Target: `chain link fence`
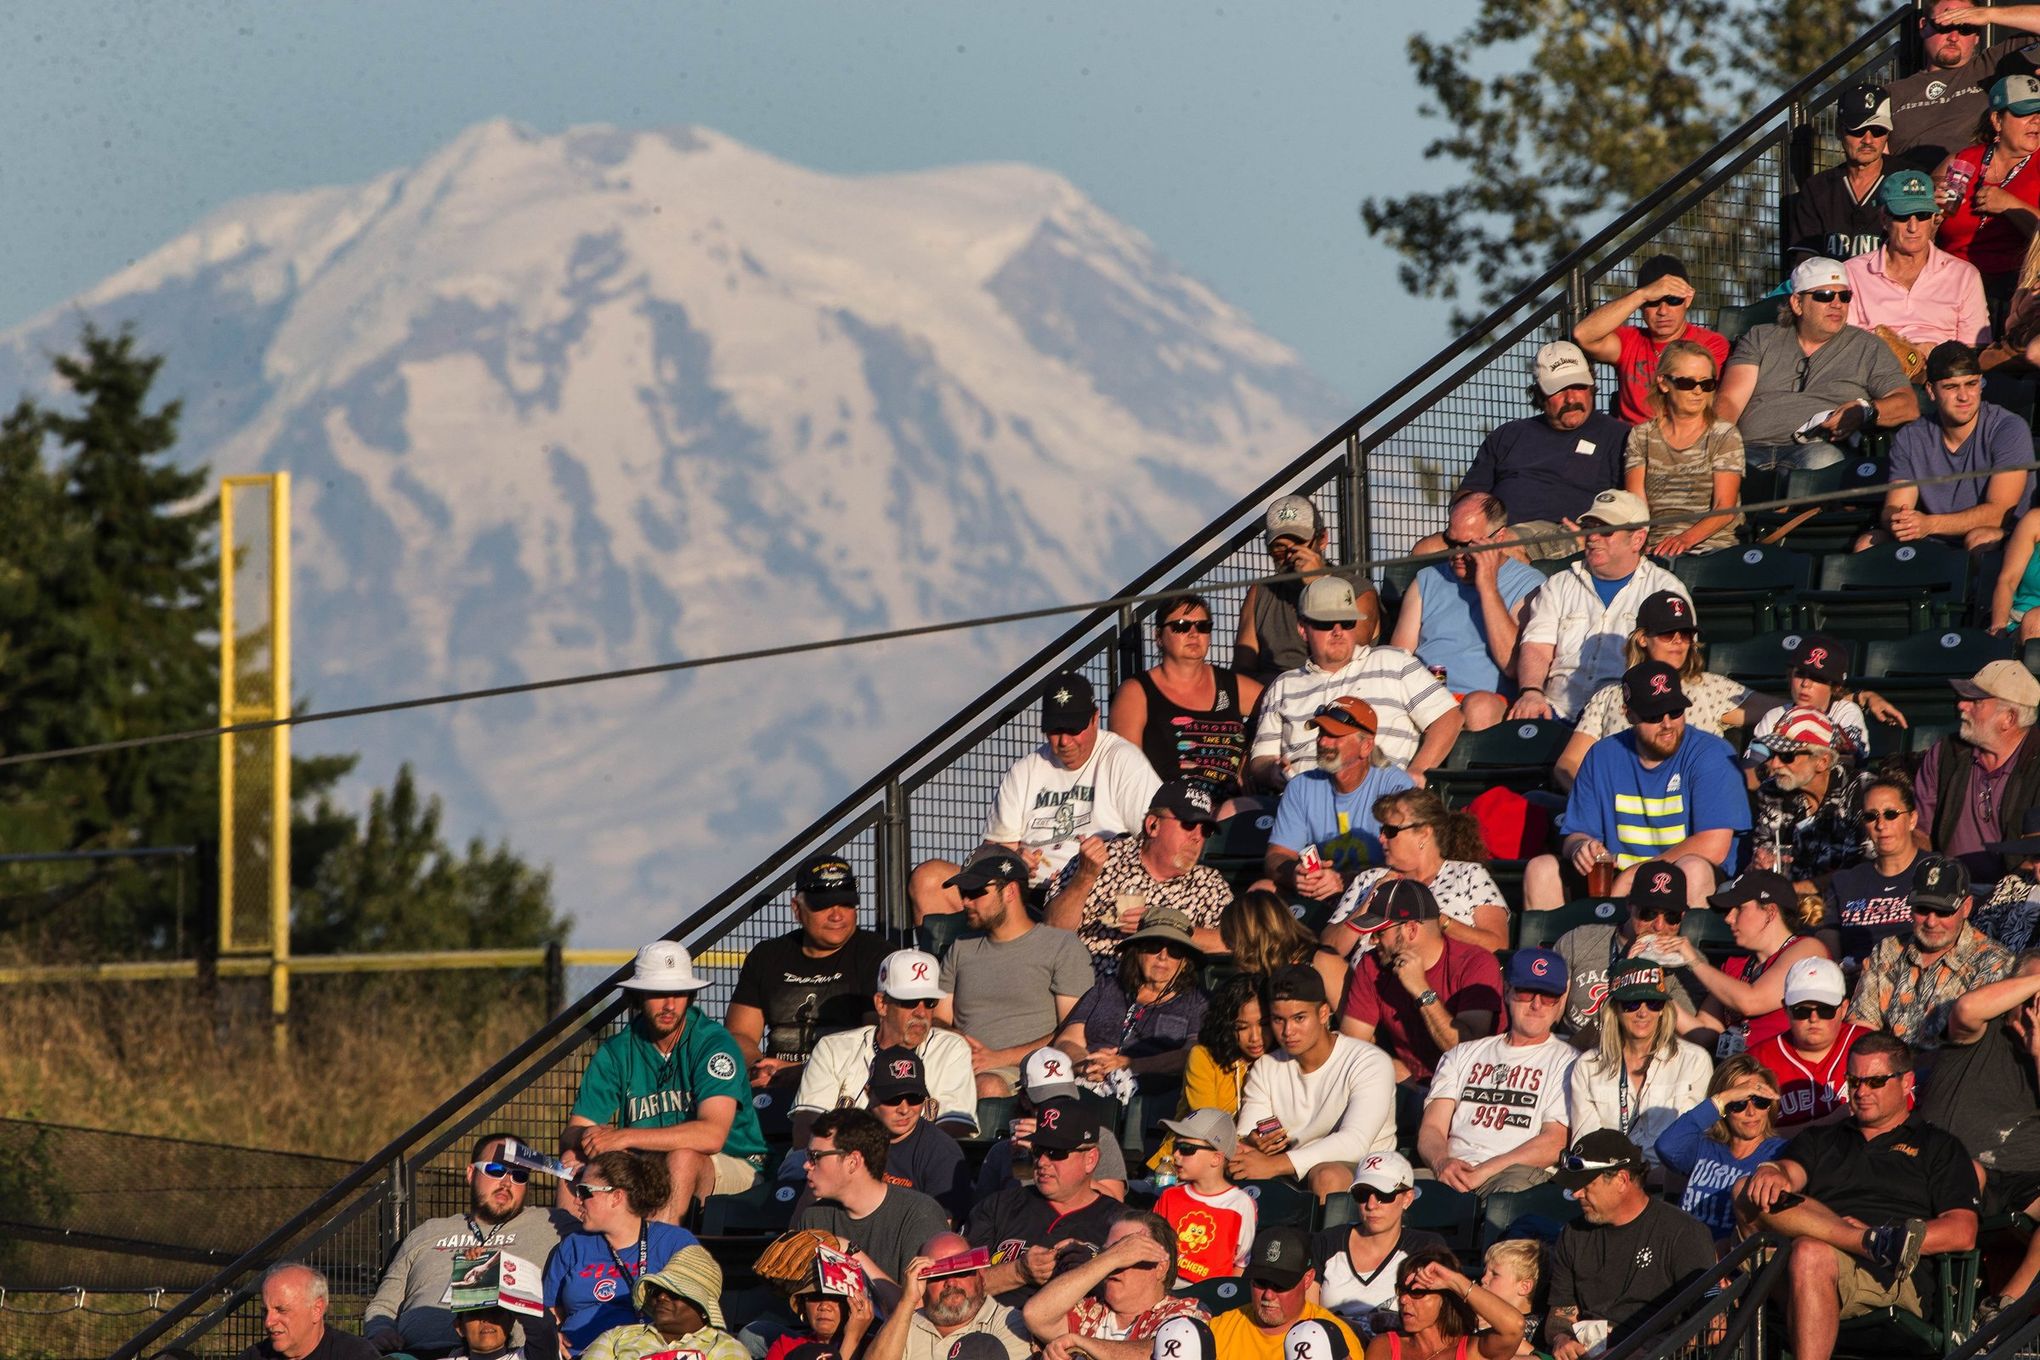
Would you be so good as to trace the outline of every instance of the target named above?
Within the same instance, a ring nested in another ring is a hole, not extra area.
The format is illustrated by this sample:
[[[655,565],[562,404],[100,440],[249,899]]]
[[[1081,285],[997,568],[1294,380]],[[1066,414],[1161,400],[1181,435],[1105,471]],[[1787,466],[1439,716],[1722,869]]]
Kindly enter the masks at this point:
[[[1779,281],[1778,209],[1795,163],[1802,172],[1837,158],[1830,106],[1847,83],[1894,74],[1903,42],[1903,9],[1881,21],[1834,61],[1620,219],[1545,281],[1425,364],[1123,593],[1185,588],[1208,595],[1216,612],[1211,659],[1229,662],[1244,585],[1272,569],[1261,541],[1259,514],[1271,498],[1294,491],[1312,496],[1343,564],[1373,564],[1441,526],[1444,503],[1489,429],[1528,413],[1528,363],[1540,345],[1563,334],[1591,302],[1627,290],[1636,262],[1667,250],[1683,257],[1706,309],[1740,306],[1769,292]],[[1037,700],[1043,680],[1061,669],[1079,669],[1103,695],[1147,654],[1152,625],[1129,610],[1088,619],[1045,649],[761,866],[672,931],[716,970],[702,1003],[720,1014],[741,953],[792,926],[787,904],[793,870],[809,855],[831,850],[851,860],[879,912],[864,924],[899,935],[909,917],[904,891],[912,865],[928,858],[960,860],[978,843],[993,792],[1008,765],[1039,743]],[[459,1171],[472,1137],[498,1128],[547,1142],[564,1121],[592,1046],[619,1022],[612,977],[393,1145],[381,1163],[364,1166],[168,1318],[115,1351],[116,1360],[158,1349],[172,1337],[206,1355],[235,1353],[255,1340],[260,1319],[247,1300],[263,1261],[308,1258],[332,1274],[336,1297],[367,1292],[406,1225],[462,1207]]]

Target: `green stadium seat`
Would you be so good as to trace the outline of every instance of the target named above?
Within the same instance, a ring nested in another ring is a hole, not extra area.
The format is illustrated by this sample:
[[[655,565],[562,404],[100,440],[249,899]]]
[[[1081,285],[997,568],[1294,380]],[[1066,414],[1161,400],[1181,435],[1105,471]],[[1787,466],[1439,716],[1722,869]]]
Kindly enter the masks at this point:
[[[1237,1277],[1219,1277],[1190,1284],[1179,1284],[1175,1293],[1194,1299],[1212,1317],[1242,1306],[1251,1301],[1244,1279]]]
[[[1684,554],[1671,560],[1672,573],[1688,588],[1698,616],[1702,635],[1712,641],[1752,637],[1789,623],[1793,597],[1812,584],[1813,561],[1805,555],[1783,547],[1752,544],[1703,554]]]
[[[712,1195],[702,1203],[702,1233],[710,1238],[744,1234],[763,1234],[775,1236],[785,1230],[790,1224],[801,1187],[796,1181],[780,1184],[762,1179],[750,1189],[739,1194]]]
[[[1848,552],[1857,536],[1874,523],[1882,503],[1887,474],[1884,462],[1873,453],[1867,453],[1821,469],[1790,469],[1766,496],[1747,489],[1743,497],[1745,503],[1774,499],[1797,500],[1842,491],[1856,491],[1862,494],[1844,499],[1819,502],[1817,514],[1789,531],[1779,545],[1815,557]],[[1748,520],[1750,538],[1761,539],[1781,527],[1808,506],[1751,512]]]
[[[1838,636],[1868,639],[1899,637],[1953,627],[1968,599],[1970,560],[1966,552],[1935,541],[1882,544],[1860,553],[1834,553],[1821,561],[1817,589],[1802,594],[1802,622]]]
[[[1566,570],[1581,559],[1580,553],[1561,558],[1534,559],[1530,564],[1538,570],[1548,579]]]
[[[1428,774],[1426,783],[1452,806],[1496,785],[1526,791],[1544,786],[1573,732],[1572,724],[1554,720],[1506,720],[1486,729],[1460,735],[1442,763]]]
[[[1245,1180],[1239,1184],[1256,1202],[1259,1227],[1263,1229],[1276,1225],[1287,1225],[1309,1230],[1313,1222],[1317,1207],[1316,1199],[1294,1180],[1284,1179]]]
[[[972,1142],[993,1142],[1004,1136],[1006,1129],[1018,1108],[1018,1098],[1014,1096],[996,1097],[980,1096],[977,1101],[976,1116],[978,1135]]]
[[[1749,303],[1722,307],[1717,315],[1716,329],[1732,345],[1745,332],[1756,327],[1776,323],[1783,309],[1789,306],[1783,293],[1764,297]]]
[[[1725,917],[1712,909],[1688,910],[1682,921],[1680,933],[1692,941],[1713,962],[1739,952]]]
[[[1957,1340],[1968,1335],[1973,1326],[1981,1257],[1977,1250],[1939,1254],[1925,1259],[1933,1267],[1934,1287],[1921,1299],[1922,1315],[1916,1316],[1895,1307],[1880,1308],[1840,1323],[1834,1357],[1885,1357],[1909,1354],[1944,1355],[1956,1349]]]
[[[1447,1246],[1463,1259],[1472,1256],[1480,1221],[1477,1197],[1452,1192],[1434,1182],[1419,1183],[1416,1199],[1404,1217],[1404,1227],[1432,1232],[1443,1238]]]
[[[1975,629],[1953,629],[1898,638],[1880,638],[1868,642],[1865,649],[1864,674],[1875,678],[1865,682],[1905,712],[1909,723],[1939,724],[1955,721],[1957,696],[1947,681],[1970,676],[1988,662],[2015,656],[2013,641]]]
[[[915,946],[940,960],[944,957],[954,941],[968,930],[968,922],[964,912],[930,915],[915,927]]]
[[[1524,911],[1515,917],[1516,947],[1550,948],[1569,930],[1584,924],[1618,924],[1624,917],[1628,908],[1622,901],[1615,899],[1588,899],[1570,902],[1549,911]]]
[[[1746,686],[1779,697],[1784,697],[1786,678],[1804,634],[1798,628],[1787,628],[1754,637],[1706,644],[1705,658],[1707,670],[1729,677]],[[1859,673],[1860,644],[1850,639],[1837,639],[1850,648],[1849,673],[1853,676]]]

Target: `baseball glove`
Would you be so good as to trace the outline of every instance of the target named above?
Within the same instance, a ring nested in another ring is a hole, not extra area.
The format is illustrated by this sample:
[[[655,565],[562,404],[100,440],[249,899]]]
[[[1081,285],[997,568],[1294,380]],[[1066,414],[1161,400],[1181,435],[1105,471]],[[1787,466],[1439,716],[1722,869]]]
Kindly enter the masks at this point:
[[[753,1272],[785,1293],[813,1279],[816,1247],[824,1244],[833,1250],[846,1251],[848,1243],[834,1235],[814,1229],[796,1229],[784,1233],[768,1245],[755,1264]]]

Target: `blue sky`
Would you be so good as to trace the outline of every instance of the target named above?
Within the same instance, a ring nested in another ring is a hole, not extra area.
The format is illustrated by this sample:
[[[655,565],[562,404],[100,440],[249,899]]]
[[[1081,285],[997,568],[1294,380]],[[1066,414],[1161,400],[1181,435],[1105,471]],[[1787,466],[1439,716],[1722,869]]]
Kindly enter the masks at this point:
[[[221,204],[249,193],[355,181],[420,159],[471,123],[504,115],[546,131],[593,121],[643,127],[700,122],[797,163],[839,172],[887,171],[978,160],[1020,160],[1060,172],[1287,343],[1357,406],[1445,339],[1445,306],[1405,299],[1393,279],[1394,258],[1367,237],[1355,211],[1360,197],[1441,181],[1417,152],[1427,132],[1402,50],[1413,17],[1442,35],[1470,19],[1475,0],[1442,0],[1383,19],[1372,4],[1243,3],[611,3],[337,0],[321,4],[14,0],[0,60],[0,119],[11,132],[0,183],[11,209],[0,221],[0,329],[91,286]]]

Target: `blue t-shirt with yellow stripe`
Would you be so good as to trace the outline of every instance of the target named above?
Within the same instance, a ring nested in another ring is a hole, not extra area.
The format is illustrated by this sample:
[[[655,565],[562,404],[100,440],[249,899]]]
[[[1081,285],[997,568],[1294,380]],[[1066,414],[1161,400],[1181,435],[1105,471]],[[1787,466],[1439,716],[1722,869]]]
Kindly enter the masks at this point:
[[[1609,847],[1622,868],[1650,859],[1699,832],[1726,829],[1735,833],[1722,868],[1737,864],[1742,834],[1753,825],[1748,798],[1731,745],[1717,736],[1688,729],[1673,755],[1650,769],[1640,762],[1634,731],[1626,729],[1595,742],[1582,762],[1560,826],[1564,833],[1590,835]]]

